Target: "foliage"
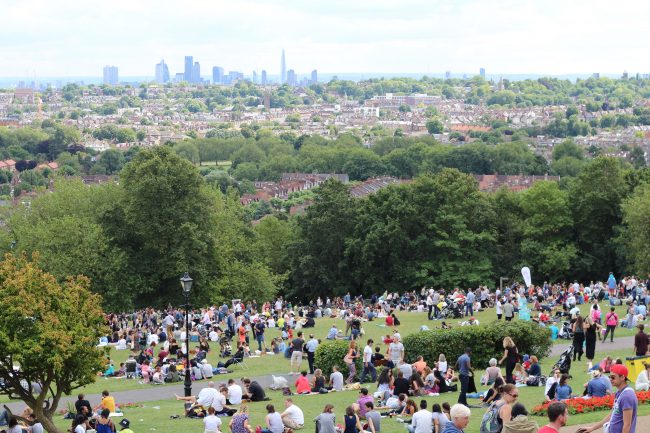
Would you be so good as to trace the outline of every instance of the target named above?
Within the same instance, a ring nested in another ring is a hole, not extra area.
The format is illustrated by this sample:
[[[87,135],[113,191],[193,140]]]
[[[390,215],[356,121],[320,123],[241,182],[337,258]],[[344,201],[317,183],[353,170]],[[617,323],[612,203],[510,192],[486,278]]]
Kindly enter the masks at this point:
[[[0,378],[5,382],[0,393],[23,400],[32,410],[48,432],[59,432],[52,420],[62,396],[95,380],[97,371],[101,369],[103,352],[96,348],[97,340],[106,333],[100,297],[89,292],[89,279],[81,276],[67,278],[65,282],[59,284],[55,278],[37,267],[38,255],[33,256],[34,262],[30,262],[25,256],[16,257],[8,254],[0,266],[0,352],[4,354],[0,361]],[[38,382],[42,387],[40,393],[31,385]],[[15,370],[17,364],[21,369]],[[28,384],[25,388],[21,382]]]
[[[646,275],[650,273],[650,251],[647,246],[650,242],[650,184],[643,184],[628,198],[622,202],[622,217],[623,227],[619,237],[619,242],[624,256],[629,264],[629,268],[626,270],[632,271],[640,275]]]
[[[314,363],[321,369],[324,375],[329,376],[332,372],[332,367],[337,366],[339,371],[346,377],[349,373],[349,370],[343,359],[347,354],[350,342],[346,340],[332,340],[330,341],[326,341],[319,344],[315,353]],[[362,371],[362,362],[361,357],[356,359],[357,369],[358,374]]]
[[[488,366],[489,360],[504,352],[503,340],[506,336],[510,336],[516,344],[520,354],[536,355],[540,360],[549,354],[552,344],[549,330],[535,323],[517,320],[512,322],[496,321],[484,326],[470,326],[456,327],[449,330],[434,330],[417,332],[406,336],[403,340],[407,362],[414,362],[420,354],[430,366],[438,360],[439,354],[444,354],[451,366],[458,357],[464,353],[467,346],[472,348],[471,361],[473,368],[477,371]]]

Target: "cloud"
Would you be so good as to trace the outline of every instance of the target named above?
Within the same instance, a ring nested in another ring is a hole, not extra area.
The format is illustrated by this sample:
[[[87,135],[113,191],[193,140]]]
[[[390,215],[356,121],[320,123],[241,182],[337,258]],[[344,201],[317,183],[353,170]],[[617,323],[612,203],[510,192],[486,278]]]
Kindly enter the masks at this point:
[[[288,66],[302,73],[315,68],[329,72],[441,72],[445,70],[472,73],[485,66],[489,72],[512,73],[519,72],[546,73],[650,71],[645,31],[650,10],[650,2],[637,0],[618,8],[607,0],[529,0],[489,2],[474,0],[354,0],[305,1],[279,0],[199,1],[189,4],[170,1],[114,0],[110,2],[71,0],[5,0],[3,7],[3,24],[0,28],[0,56],[3,60],[0,76],[23,76],[35,72],[40,76],[83,75],[99,76],[104,64],[117,64],[121,76],[153,75],[155,63],[164,58],[174,73],[183,70],[183,55],[192,55],[200,62],[205,76],[215,64],[230,70],[250,71],[266,69],[272,74],[278,74],[281,48],[286,48]]]

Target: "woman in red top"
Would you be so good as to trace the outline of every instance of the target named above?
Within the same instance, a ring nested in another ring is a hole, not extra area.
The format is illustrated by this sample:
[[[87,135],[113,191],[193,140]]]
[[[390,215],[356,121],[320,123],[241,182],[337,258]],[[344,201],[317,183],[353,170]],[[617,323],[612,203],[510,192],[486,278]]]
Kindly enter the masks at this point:
[[[296,389],[297,394],[309,394],[311,391],[311,386],[307,377],[307,371],[302,370],[301,374],[297,379],[295,383]]]
[[[394,324],[394,320],[392,316],[390,315],[388,315],[385,320],[386,326],[388,326],[392,327]]]

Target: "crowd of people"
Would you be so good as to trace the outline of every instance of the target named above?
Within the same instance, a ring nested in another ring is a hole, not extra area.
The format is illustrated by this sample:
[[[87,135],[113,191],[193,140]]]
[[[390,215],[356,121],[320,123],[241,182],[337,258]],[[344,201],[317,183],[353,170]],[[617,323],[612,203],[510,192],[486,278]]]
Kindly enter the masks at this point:
[[[457,289],[449,292],[424,288],[419,292],[387,293],[367,299],[347,295],[332,300],[319,298],[307,305],[294,305],[282,299],[264,303],[233,301],[232,305],[213,306],[190,312],[187,336],[184,312],[170,307],[165,310],[147,309],[125,314],[107,314],[106,319],[112,332],[99,343],[130,352],[129,360],[116,367],[109,357],[99,376],[135,378],[145,385],[182,381],[187,367],[193,380],[208,379],[207,386],[196,396],[176,397],[184,403],[186,415],[203,418],[206,433],[220,432],[223,428],[221,418],[230,416],[229,427],[233,433],[253,432],[248,420],[248,403],[268,400],[263,387],[257,381],[246,378],[216,385],[216,377],[249,356],[279,356],[288,359],[290,374],[297,376],[295,382],[280,384],[287,395],[282,412],[277,412],[273,404],[267,403],[264,432],[280,433],[304,428],[304,413],[293,401],[290,394],[307,394],[359,389],[359,397],[345,408],[343,418],[344,433],[379,432],[383,417],[401,419],[412,433],[461,433],[469,421],[469,408],[483,406],[489,422],[497,424],[489,433],[535,431],[539,428],[527,416],[526,408],[517,402],[519,386],[544,384],[544,398],[553,402],[548,411],[550,424],[538,430],[547,433],[567,420],[565,400],[578,396],[589,398],[615,393],[618,400],[627,387],[627,371],[621,360],[606,359],[594,365],[596,341],[613,341],[617,326],[638,327],[634,345],[635,354],[641,356],[649,353],[650,340],[643,327],[650,296],[644,285],[632,277],[616,282],[611,275],[607,283],[530,286],[515,285],[493,292],[484,287],[465,291]],[[442,353],[430,366],[421,356],[409,364],[398,328],[401,311],[425,312],[429,320],[438,320],[444,330],[450,318],[461,319],[460,326],[481,326],[473,315],[487,308],[494,308],[498,320],[511,321],[524,307],[531,310],[531,320],[550,328],[552,337],[572,339],[572,357],[575,362],[585,357],[591,378],[574,393],[568,372],[556,367],[550,377],[544,379],[537,357],[519,353],[516,342],[508,337],[503,342],[503,352],[497,354],[475,375],[471,347],[452,364]],[[98,431],[117,430],[108,416],[116,410],[107,391],[101,405],[93,408],[80,402],[72,427],[74,433],[93,427]],[[348,348],[341,362],[348,372],[347,378],[336,365],[327,377],[315,362],[315,353],[323,340],[347,340]],[[336,432],[334,405],[328,404],[314,420],[320,433]],[[458,391],[457,404],[429,405],[424,399],[417,403],[415,398]],[[378,321],[390,331],[377,343],[371,338],[363,340],[365,323]],[[318,319],[335,319],[326,334],[318,338],[310,330]],[[636,378],[635,389],[650,389],[650,363]],[[224,361],[212,366],[207,359],[207,353],[216,349]],[[626,392],[620,402],[630,406],[635,394]],[[612,416],[624,415],[624,425],[630,426],[627,408]],[[489,389],[478,394],[474,378]],[[13,417],[7,417],[8,432],[15,432]],[[589,313],[583,317],[580,304],[590,304]],[[37,422],[36,427],[25,424],[20,428],[39,433]],[[376,384],[376,390],[360,387],[368,381]],[[128,433],[129,421],[123,418],[122,428]],[[616,311],[625,308],[625,317],[620,318]],[[362,370],[356,371],[357,360],[361,360]],[[468,399],[476,399],[476,404],[469,404]]]

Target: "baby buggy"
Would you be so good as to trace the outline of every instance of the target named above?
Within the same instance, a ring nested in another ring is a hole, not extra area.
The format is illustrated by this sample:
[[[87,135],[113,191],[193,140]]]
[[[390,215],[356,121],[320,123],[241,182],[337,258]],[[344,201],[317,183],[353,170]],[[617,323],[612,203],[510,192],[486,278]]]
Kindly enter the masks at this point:
[[[462,307],[458,303],[451,299],[447,299],[440,313],[440,317],[444,319],[455,319],[462,318]]]
[[[560,356],[558,360],[553,366],[551,370],[550,376],[552,377],[553,373],[558,368],[562,374],[569,374],[574,347],[570,345]]]
[[[220,347],[220,356],[223,357],[230,357],[232,354],[232,348],[230,342],[230,341],[226,336],[222,336],[219,341]]]

